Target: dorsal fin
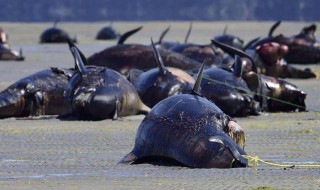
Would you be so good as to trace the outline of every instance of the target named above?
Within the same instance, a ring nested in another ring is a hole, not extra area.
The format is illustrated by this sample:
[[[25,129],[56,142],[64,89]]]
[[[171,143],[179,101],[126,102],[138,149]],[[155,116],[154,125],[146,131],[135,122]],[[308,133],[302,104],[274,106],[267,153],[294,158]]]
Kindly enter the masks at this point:
[[[82,53],[69,38],[68,41],[68,42],[70,50],[74,58],[75,62],[75,69],[79,71],[80,71],[81,74],[85,74],[87,71],[86,66],[85,68],[86,59],[84,55]]]
[[[53,26],[55,28],[60,20],[61,19],[57,18],[54,23]]]
[[[272,37],[273,35],[274,30],[281,24],[281,21],[277,21],[277,22],[273,24],[269,31],[268,36],[268,37]]]
[[[258,38],[255,38],[249,41],[248,43],[244,45],[243,50],[245,50],[251,47],[251,45],[258,41],[260,38],[261,37],[256,37]]]
[[[226,25],[223,32],[223,35],[226,35],[227,33],[228,25]]]
[[[167,70],[164,65],[162,58],[158,50],[155,46],[152,38],[151,37],[151,41],[153,49],[154,55],[156,59],[159,69],[160,73],[162,74],[166,74]]]
[[[239,78],[241,78],[243,69],[242,65],[242,61],[240,57],[237,55],[235,55],[234,75]]]
[[[199,95],[200,93],[200,87],[203,75],[204,66],[207,64],[208,60],[209,59],[205,59],[201,66],[201,67],[198,72],[197,74],[197,78],[193,88],[192,93],[193,94]]]
[[[122,35],[121,36],[119,39],[117,44],[120,45],[118,44],[123,44],[126,39],[133,34],[137,32],[141,29],[142,29],[142,26],[139,27],[134,29],[127,32]]]
[[[77,49],[77,50],[84,65],[87,65],[87,60],[84,54],[76,47],[74,43],[75,43],[75,42],[69,39],[68,40],[69,48],[71,48],[71,46]],[[75,38],[76,40],[76,37]]]
[[[189,28],[185,38],[184,43],[187,43],[189,39],[190,34],[192,29],[192,21],[189,26]]]
[[[237,55],[248,58],[252,63],[252,70],[255,72],[257,72],[256,66],[254,61],[251,56],[250,56],[246,53],[243,51],[238,49],[225,44],[219,42],[213,39],[211,39],[212,43],[216,46],[220,48],[227,53],[233,57],[236,55]]]
[[[170,26],[168,26],[161,34],[159,39],[158,44],[161,44],[164,37],[168,32],[170,30]]]

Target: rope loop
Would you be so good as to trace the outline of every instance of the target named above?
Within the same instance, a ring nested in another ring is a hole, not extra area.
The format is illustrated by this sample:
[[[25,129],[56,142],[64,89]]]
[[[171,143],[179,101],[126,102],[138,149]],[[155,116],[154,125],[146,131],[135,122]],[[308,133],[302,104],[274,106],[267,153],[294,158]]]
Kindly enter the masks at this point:
[[[259,162],[264,163],[264,164],[273,166],[289,168],[300,167],[312,167],[316,168],[320,167],[320,164],[299,164],[295,165],[285,164],[281,164],[265,161],[261,159],[257,156],[241,155],[248,160],[248,165],[251,167],[255,168],[257,167]]]

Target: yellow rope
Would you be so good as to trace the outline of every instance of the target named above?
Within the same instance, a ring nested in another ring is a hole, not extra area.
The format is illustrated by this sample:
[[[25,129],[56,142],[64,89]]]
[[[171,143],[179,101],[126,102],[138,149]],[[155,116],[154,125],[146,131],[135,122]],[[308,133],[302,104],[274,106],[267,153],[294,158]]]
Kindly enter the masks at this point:
[[[290,168],[297,167],[320,167],[320,164],[296,164],[298,165],[294,164],[293,165],[289,164],[279,164],[265,161],[261,159],[257,156],[241,155],[248,160],[248,164],[249,166],[254,168],[257,167],[259,162],[269,165],[273,166],[284,167],[292,167]]]

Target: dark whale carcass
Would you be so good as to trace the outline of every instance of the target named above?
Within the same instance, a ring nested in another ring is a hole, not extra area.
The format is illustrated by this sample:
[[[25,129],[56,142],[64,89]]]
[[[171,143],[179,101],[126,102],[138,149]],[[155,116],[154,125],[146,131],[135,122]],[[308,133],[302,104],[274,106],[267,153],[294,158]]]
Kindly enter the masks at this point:
[[[23,55],[22,54],[22,50],[20,50],[20,52],[14,50],[10,48],[8,40],[8,33],[6,32],[0,27],[0,60],[5,60],[3,61],[12,60],[21,61],[25,59]]]
[[[267,42],[259,46],[255,49],[251,49],[244,52],[240,50],[219,42],[212,40],[215,45],[222,49],[230,55],[239,54],[250,59],[252,63],[253,71],[260,74],[264,74],[268,76],[284,78],[315,78],[316,74],[307,68],[303,70],[295,67],[287,63],[282,57],[287,54],[289,48],[285,45],[272,42]]]
[[[284,58],[288,53],[288,46],[281,44],[276,43],[274,42],[270,42],[257,47],[253,56],[255,59],[258,70],[260,67],[260,73],[270,76],[284,78],[316,78],[316,74],[309,69],[310,68],[302,69],[304,70],[295,67],[287,63]]]
[[[234,69],[229,68],[215,67],[209,68],[204,71],[204,78],[201,83],[201,93],[204,97],[213,102],[225,113],[231,116],[244,117],[250,115],[259,115],[260,108],[258,102],[254,100],[254,95],[247,85],[245,81],[241,78],[242,72],[242,62],[240,57],[236,56]]]
[[[288,63],[309,64],[320,63],[320,50],[319,43],[315,41],[314,33],[316,29],[315,25],[303,28],[300,34],[291,37],[281,34],[273,36],[274,30],[279,26],[281,22],[277,21],[271,28],[269,32],[269,36],[258,41],[250,47],[253,49],[265,43],[274,42],[288,46],[288,53],[283,57]]]
[[[147,71],[141,74],[137,79],[133,81],[133,84],[137,90],[142,100],[147,106],[152,107],[160,101],[170,96],[190,92],[193,86],[195,81],[192,76],[183,70],[171,67],[165,67],[162,59],[157,48],[152,41],[152,44],[154,51],[155,58],[158,64],[158,68],[154,68]]]
[[[192,23],[191,23],[187,34],[185,38],[185,39],[184,43],[179,43],[169,48],[171,51],[179,53],[191,59],[195,60],[199,62],[204,62],[205,59],[209,66],[220,63],[221,62],[223,57],[223,53],[216,48],[211,44],[202,44],[204,45],[192,43],[188,43],[188,39],[191,31],[192,25]]]
[[[122,159],[119,163],[124,163],[128,164],[150,162],[162,160],[168,160],[177,162],[185,166],[193,168],[216,168],[247,167],[247,161],[242,155],[246,154],[244,150],[239,147],[244,145],[244,133],[239,125],[228,116],[221,111],[215,104],[202,97],[198,93],[202,73],[200,72],[192,94],[183,94],[169,97],[163,100],[153,107],[151,111],[146,116],[141,123],[136,134],[134,149]]]
[[[69,69],[64,69],[52,68],[50,69],[46,69],[19,80],[1,92],[0,93],[0,118],[17,117],[39,116],[42,115],[57,115],[62,113],[68,108],[68,104],[64,101],[64,92],[68,84],[69,79],[73,73],[73,70]]]
[[[223,53],[216,48],[211,44],[206,44],[202,45],[198,44],[187,43],[183,44],[179,44],[172,47],[168,50],[179,53],[189,58],[199,62],[203,62],[206,58],[207,61],[209,66],[216,65],[222,62],[223,57]]]
[[[67,32],[62,29],[57,27],[58,19],[56,22],[55,20],[54,26],[49,28],[42,32],[41,36],[40,37],[40,43],[67,43],[68,39],[69,40],[73,42],[75,43],[78,41],[74,38],[71,38]]]
[[[300,89],[295,85],[285,80],[267,76],[263,75],[259,75],[259,87],[257,90],[258,95],[254,98],[260,102],[261,108],[263,111],[270,112],[290,112],[298,110],[299,111],[306,111],[306,107],[305,100],[307,95],[304,91]]]
[[[262,74],[258,74],[252,71],[251,67],[252,63],[247,58],[241,58],[244,66],[242,78],[245,80],[248,86],[255,94],[254,99],[260,104],[261,111],[268,112],[280,112],[278,111],[286,112],[297,111],[295,110],[301,111],[305,111],[306,107],[305,100],[307,95],[305,91],[302,90],[295,85],[283,79],[264,75]]]
[[[226,44],[232,47],[239,49],[243,49],[244,47],[244,40],[237,36],[229,34],[227,34],[227,30],[228,26],[227,25],[224,29],[224,31],[222,35],[214,36],[213,38],[214,40],[224,44]]]
[[[0,44],[0,60],[8,61],[11,60],[19,61],[23,61],[25,58],[22,53],[22,50],[19,51],[19,52],[15,50],[10,49],[9,46],[8,46],[4,44]]]
[[[66,90],[65,97],[66,101],[70,103],[71,107],[70,111],[59,116],[60,119],[96,120],[111,119],[116,119],[120,117],[142,113],[147,113],[150,109],[142,103],[135,88],[133,86],[123,75],[111,69],[105,67],[89,66],[85,66],[84,63],[86,60],[84,56],[74,44],[69,41],[69,46],[75,60],[76,66],[75,72],[71,78]]]
[[[255,64],[254,60],[250,56],[244,52],[227,45],[221,44],[217,44],[222,48],[226,50],[233,55],[235,54],[243,57],[241,58],[242,64],[242,69],[243,67],[242,77],[247,84],[250,89],[255,93],[254,99],[258,102],[262,111],[272,112],[283,111],[293,111],[297,110],[301,111],[305,111],[306,109],[305,103],[306,93],[293,84],[285,80],[270,76],[267,76],[263,74],[255,73],[256,69],[253,69]]]
[[[139,27],[139,28],[129,31],[122,35],[118,41],[117,45],[107,48],[89,57],[86,64],[100,66],[104,66],[117,71],[122,74],[126,74],[132,69],[146,70],[157,67],[157,63],[154,57],[153,48],[150,46],[138,44],[124,44],[124,42],[129,36],[138,31],[143,27]],[[179,68],[185,70],[196,70],[200,67],[201,63],[186,57],[180,54],[161,48],[160,53],[166,66],[171,67]]]
[[[145,70],[153,68],[158,66],[154,58],[152,46],[141,45],[137,44],[121,44],[119,45],[113,46],[106,49],[89,57],[87,63],[88,65],[105,66],[111,69],[113,69],[123,74],[127,73],[131,69],[136,69]],[[160,49],[160,54],[162,57],[165,65],[169,67],[174,67],[179,68],[185,70],[195,70],[199,68],[201,64],[200,62],[193,60],[182,55],[165,49]]]
[[[101,30],[100,29],[96,36],[96,39],[99,40],[113,40],[117,39],[120,35],[112,26],[112,23],[108,26],[103,27]]]

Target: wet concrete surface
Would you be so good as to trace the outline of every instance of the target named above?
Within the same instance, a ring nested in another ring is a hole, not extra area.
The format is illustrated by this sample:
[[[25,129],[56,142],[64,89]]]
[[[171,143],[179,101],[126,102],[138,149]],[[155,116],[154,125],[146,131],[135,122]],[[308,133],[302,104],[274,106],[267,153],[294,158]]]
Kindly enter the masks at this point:
[[[297,167],[291,168],[267,165],[261,163],[255,168],[215,169],[193,169],[176,166],[161,166],[148,164],[132,165],[121,165],[117,164],[120,159],[132,150],[137,129],[144,116],[138,115],[123,118],[117,121],[107,120],[94,122],[82,121],[59,121],[55,117],[29,118],[18,119],[12,118],[0,120],[0,189],[136,189],[253,189],[257,188],[292,189],[320,189],[320,167]],[[245,149],[248,154],[273,163],[295,165],[320,164],[320,103],[319,96],[320,90],[319,79],[297,80],[289,80],[308,93],[306,101],[308,112],[292,113],[263,113],[259,116],[255,116],[243,118],[235,118],[245,130],[247,140]],[[0,89],[3,89],[20,78],[49,67],[73,67],[73,60],[67,45],[63,44],[47,45],[38,45],[38,38],[42,30],[52,25],[49,23],[2,23],[2,27],[8,31],[12,48],[22,48],[27,61],[21,62],[0,62]],[[95,41],[94,36],[104,24],[100,23],[61,23],[61,27],[78,37],[78,47],[88,56],[105,48],[115,43],[115,41],[107,42]],[[133,43],[139,42],[149,44],[149,40],[152,35],[158,36],[166,26],[171,25],[175,29],[167,39],[183,41],[185,32],[188,27],[188,23],[163,22],[157,23],[114,23],[114,27],[118,27],[122,32],[144,24],[144,29],[129,41]],[[268,28],[273,23],[233,23],[228,23],[230,32],[246,39],[267,34]],[[191,33],[190,41],[202,43],[207,39],[222,32],[225,23],[211,23],[194,23],[193,27],[195,31]],[[282,32],[293,34],[309,23],[283,23]],[[319,73],[320,65],[308,65],[314,70]],[[258,30],[252,32],[256,26]]]

